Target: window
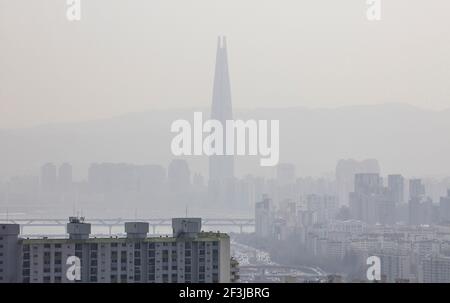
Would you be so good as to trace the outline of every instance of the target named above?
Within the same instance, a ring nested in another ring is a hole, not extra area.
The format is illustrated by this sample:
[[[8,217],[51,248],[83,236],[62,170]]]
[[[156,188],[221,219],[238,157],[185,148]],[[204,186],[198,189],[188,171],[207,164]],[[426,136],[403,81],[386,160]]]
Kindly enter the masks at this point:
[[[126,274],[122,274],[120,277],[121,282],[125,283],[126,281],[127,283],[127,275]]]
[[[162,278],[162,282],[164,283],[168,283],[169,281],[168,274],[163,274]]]
[[[173,283],[177,283],[178,278],[177,280],[177,274],[172,274],[171,277],[171,282]]]
[[[212,280],[214,280],[211,282],[215,283],[218,283],[219,282],[219,278],[217,273],[214,273],[213,276]]]

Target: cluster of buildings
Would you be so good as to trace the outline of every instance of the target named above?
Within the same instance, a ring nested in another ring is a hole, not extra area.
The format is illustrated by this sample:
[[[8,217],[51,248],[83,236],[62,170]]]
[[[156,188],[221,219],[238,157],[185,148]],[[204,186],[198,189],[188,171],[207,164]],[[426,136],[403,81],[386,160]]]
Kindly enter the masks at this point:
[[[355,190],[349,194],[349,206],[351,218],[362,221],[369,224],[374,224],[393,225],[397,223],[402,222],[412,226],[421,225],[446,224],[450,222],[450,190],[447,191],[447,195],[440,198],[439,203],[434,203],[431,197],[426,195],[425,186],[421,179],[413,179],[409,180],[409,198],[407,203],[404,202],[405,184],[404,178],[400,175],[389,175],[388,178],[387,186],[384,186],[383,181],[379,174],[369,173],[365,174],[355,174]]]
[[[99,238],[90,236],[91,225],[82,218],[72,217],[67,225],[68,238],[22,238],[19,234],[20,226],[15,224],[0,224],[0,283],[70,283],[74,282],[93,283],[209,283],[236,282],[239,278],[238,264],[230,255],[230,239],[227,234],[201,231],[201,218],[177,218],[172,220],[173,235],[165,237],[148,237],[149,225],[145,222],[125,222],[126,237],[121,238],[117,237]]]
[[[385,181],[378,173],[355,173],[353,187],[347,186],[348,197],[343,204],[338,195],[318,194],[300,195],[286,199],[272,199],[267,196],[255,204],[256,237],[270,241],[296,241],[303,249],[302,253],[328,264],[332,264],[346,269],[349,279],[364,279],[367,267],[365,262],[369,256],[378,256],[381,261],[381,270],[383,279],[388,282],[450,282],[450,190],[436,202],[427,195],[426,188],[421,179],[412,179],[408,182],[400,175],[389,175]],[[356,275],[350,276],[352,269]]]

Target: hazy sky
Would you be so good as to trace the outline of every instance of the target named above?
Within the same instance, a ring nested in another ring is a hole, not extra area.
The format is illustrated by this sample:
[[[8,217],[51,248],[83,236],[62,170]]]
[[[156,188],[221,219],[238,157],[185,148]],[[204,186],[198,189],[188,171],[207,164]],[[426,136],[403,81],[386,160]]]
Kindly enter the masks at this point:
[[[217,35],[227,34],[234,107],[306,106],[311,107],[334,107],[346,105],[403,102],[426,108],[439,109],[450,107],[450,0],[382,0],[382,21],[369,23],[366,18],[366,0],[151,0],[82,0],[82,21],[74,23],[66,21],[66,0],[0,0],[0,128],[20,127],[49,122],[93,119],[155,108],[210,106]]]

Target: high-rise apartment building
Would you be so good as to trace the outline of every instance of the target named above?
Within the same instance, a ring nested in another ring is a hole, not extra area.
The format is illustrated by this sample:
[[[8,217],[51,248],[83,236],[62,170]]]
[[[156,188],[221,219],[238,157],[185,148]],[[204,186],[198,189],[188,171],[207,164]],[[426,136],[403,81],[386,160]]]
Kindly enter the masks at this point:
[[[255,232],[258,237],[265,238],[269,237],[272,235],[274,219],[272,200],[267,197],[263,197],[263,201],[255,203]]]
[[[421,282],[426,283],[450,283],[450,257],[446,256],[438,255],[430,255],[422,261],[420,275]]]
[[[404,179],[402,175],[388,175],[388,190],[390,198],[391,199],[397,204],[403,203],[404,201]]]
[[[0,282],[47,283],[64,283],[77,282],[100,283],[185,283],[189,282],[196,283],[208,282],[212,283],[231,282],[231,271],[230,240],[228,235],[221,233],[201,232],[201,218],[177,218],[172,220],[173,237],[147,237],[149,226],[146,222],[129,222],[125,224],[126,237],[90,238],[90,224],[78,218],[71,218],[66,227],[70,238],[46,238],[32,239],[19,238],[19,225],[0,225]],[[74,258],[80,260],[79,268],[80,278],[74,280],[67,273],[73,271],[71,262]]]

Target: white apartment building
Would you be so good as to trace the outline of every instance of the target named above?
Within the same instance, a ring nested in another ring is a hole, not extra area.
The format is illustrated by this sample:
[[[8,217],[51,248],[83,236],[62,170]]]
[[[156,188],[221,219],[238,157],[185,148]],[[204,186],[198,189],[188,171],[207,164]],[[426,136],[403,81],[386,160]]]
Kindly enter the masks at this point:
[[[69,238],[63,239],[51,239],[47,238],[33,239],[18,238],[18,226],[14,228],[9,225],[9,230],[14,229],[15,235],[8,235],[8,245],[3,239],[0,245],[8,246],[9,251],[15,250],[12,255],[7,255],[9,270],[0,273],[1,282],[44,283],[69,283],[73,282],[96,283],[216,283],[231,281],[231,271],[230,240],[228,235],[223,233],[201,232],[201,218],[181,218],[172,220],[173,237],[147,237],[149,226],[144,222],[129,222],[125,224],[126,237],[94,238],[89,236],[90,232],[90,225],[77,218],[72,218],[67,227]],[[73,281],[67,274],[73,264],[67,264],[67,260],[75,255],[81,261],[80,268],[80,280]],[[6,238],[2,232],[0,237]]]

